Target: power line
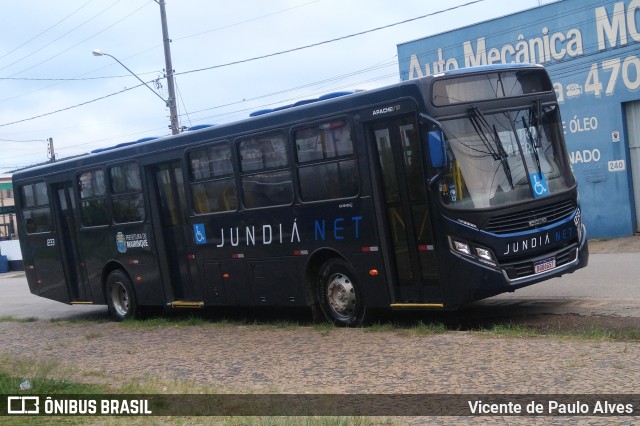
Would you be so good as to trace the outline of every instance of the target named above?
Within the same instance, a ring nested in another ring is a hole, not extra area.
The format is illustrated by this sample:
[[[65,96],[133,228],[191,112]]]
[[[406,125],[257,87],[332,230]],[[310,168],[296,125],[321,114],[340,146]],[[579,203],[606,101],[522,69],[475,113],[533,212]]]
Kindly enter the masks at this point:
[[[256,17],[213,29],[180,37],[172,38],[172,41],[177,41],[199,36],[213,32],[225,29],[255,21],[268,17],[312,4],[323,0],[313,0],[313,1]],[[67,78],[39,78],[17,77],[0,77],[0,80],[35,81],[79,81],[131,77],[128,75],[111,76]],[[3,56],[0,59],[18,49],[37,37],[55,26],[54,25],[16,48]],[[162,43],[151,48],[123,59],[128,59],[162,46]],[[156,73],[156,71],[137,73],[138,75],[142,75]],[[58,23],[59,24],[70,16],[69,16]],[[89,0],[88,3],[95,0]]]
[[[97,98],[87,101],[71,106],[28,118],[15,121],[3,124],[0,124],[0,127],[3,127],[23,122],[29,121],[51,115],[61,112],[66,111],[82,106],[104,99],[117,95],[136,88],[144,86],[142,84],[138,84],[138,85],[128,88]]]
[[[0,77],[0,81],[6,80],[17,81],[58,81],[62,82],[69,81],[85,81],[106,79],[123,78],[129,78],[132,76],[128,74],[126,75],[100,76],[96,77],[88,77],[66,78],[39,78],[17,77]],[[154,72],[138,73],[138,75],[143,75],[147,74],[156,73]]]
[[[208,30],[193,34],[175,38],[171,39],[174,41],[183,40],[185,39],[199,36],[213,32],[234,27],[240,25],[255,21],[278,14],[302,7],[321,1],[322,0],[314,0],[307,3],[291,7],[274,12],[263,15],[224,26]]]
[[[478,3],[483,2],[487,0],[474,0],[463,4],[427,14],[386,25],[336,38],[295,48],[246,59],[218,65],[178,73],[174,73],[174,76],[183,75],[234,65],[285,54],[339,41],[378,31],[440,14]],[[10,125],[32,120],[75,108],[122,93],[133,88],[128,88],[124,90],[107,95],[78,104],[40,115],[4,124],[0,124],[0,128]],[[140,85],[132,87],[134,88]]]
[[[88,23],[100,15],[105,12],[116,4],[122,0],[117,0],[109,6],[98,13],[81,24],[77,26],[63,34],[41,47],[33,51],[19,59],[1,68],[0,67],[0,71],[21,62],[26,59],[30,57],[69,34],[75,31]],[[25,70],[18,72],[10,76],[14,76],[23,72],[27,70]]]
[[[487,0],[474,0],[469,2],[438,11],[386,25],[363,31],[323,41],[294,48],[268,54],[222,64],[221,64],[173,74],[176,75],[182,75],[230,66],[281,55],[294,52],[351,38],[370,33],[385,29],[441,14],[474,4],[483,2]]]
[[[20,71],[9,76],[10,77],[17,75],[37,67],[59,56],[89,40],[106,31],[129,17],[151,2],[148,2],[139,7],[127,15],[110,25],[97,32],[75,44],[40,62],[27,68]],[[109,8],[111,7],[121,0],[119,0],[111,6]],[[108,9],[108,8],[102,11],[101,14]],[[93,17],[92,19],[98,16],[99,14]]]
[[[45,142],[45,140],[37,140],[32,139],[28,140],[22,140],[4,139],[0,139],[0,141],[7,142],[19,143],[32,142]]]
[[[28,40],[24,42],[10,51],[1,56],[0,55],[0,60],[4,58],[17,50],[23,47],[32,41],[36,39],[50,30],[54,28],[78,12],[85,7],[94,0],[89,0],[84,4],[70,14],[65,17],[53,25],[42,31]]]

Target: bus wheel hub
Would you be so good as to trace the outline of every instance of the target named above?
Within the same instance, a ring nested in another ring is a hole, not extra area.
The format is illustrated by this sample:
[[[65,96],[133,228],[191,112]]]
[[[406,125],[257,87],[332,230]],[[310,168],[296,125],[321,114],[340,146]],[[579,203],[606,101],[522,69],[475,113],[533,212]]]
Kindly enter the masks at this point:
[[[327,299],[331,309],[339,315],[346,316],[350,315],[355,310],[356,302],[355,289],[348,277],[342,274],[335,274],[329,281],[327,288]]]

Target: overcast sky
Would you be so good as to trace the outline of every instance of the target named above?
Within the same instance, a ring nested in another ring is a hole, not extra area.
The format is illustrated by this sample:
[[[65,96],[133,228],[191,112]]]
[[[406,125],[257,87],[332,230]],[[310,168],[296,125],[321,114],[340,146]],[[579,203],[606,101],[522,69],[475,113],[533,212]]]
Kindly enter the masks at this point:
[[[548,3],[551,0],[480,0],[468,5],[472,0],[429,1],[425,0],[238,0],[234,1],[168,0],[166,6],[173,64],[178,92],[179,119],[182,126],[222,123],[245,118],[251,111],[284,104],[338,90],[369,89],[399,82],[396,45]],[[53,138],[57,158],[61,158],[149,136],[161,136],[170,134],[168,110],[160,99],[143,86],[124,91],[140,83],[112,58],[92,56],[91,51],[97,48],[116,57],[146,82],[163,76],[164,62],[159,6],[154,0],[27,0],[13,1],[3,0],[0,22],[0,173],[47,160],[47,138]],[[426,15],[430,16],[353,37],[344,37]],[[320,43],[320,45],[255,60],[251,59]],[[159,95],[167,99],[166,82],[160,79]]]

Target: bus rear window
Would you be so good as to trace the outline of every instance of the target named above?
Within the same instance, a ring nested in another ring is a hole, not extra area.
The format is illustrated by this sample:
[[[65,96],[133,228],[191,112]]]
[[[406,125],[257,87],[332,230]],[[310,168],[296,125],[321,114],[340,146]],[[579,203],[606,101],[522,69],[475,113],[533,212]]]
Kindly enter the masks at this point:
[[[518,96],[541,92],[548,92],[553,90],[553,86],[544,69],[535,70],[500,72],[470,75],[458,77],[437,79],[433,82],[432,101],[435,106],[445,106],[463,103],[490,100],[501,98]]]

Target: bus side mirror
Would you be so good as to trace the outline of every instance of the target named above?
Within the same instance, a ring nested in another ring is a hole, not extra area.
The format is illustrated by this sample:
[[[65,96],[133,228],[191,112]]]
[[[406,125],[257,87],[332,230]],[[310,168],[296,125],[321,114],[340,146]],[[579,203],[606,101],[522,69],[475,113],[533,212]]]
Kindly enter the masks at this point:
[[[444,168],[447,164],[446,145],[443,133],[438,130],[433,131],[428,131],[428,147],[431,165],[433,168],[437,169]]]

